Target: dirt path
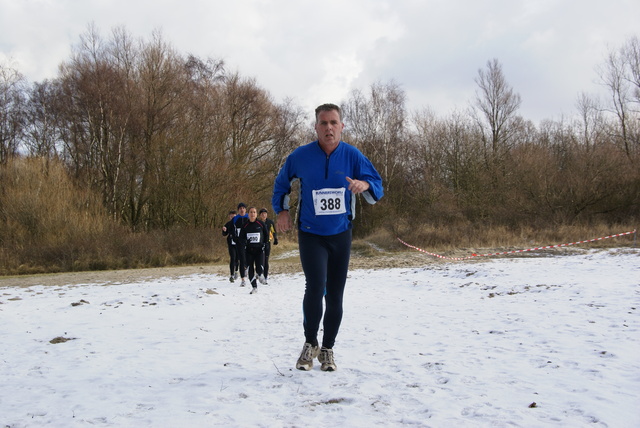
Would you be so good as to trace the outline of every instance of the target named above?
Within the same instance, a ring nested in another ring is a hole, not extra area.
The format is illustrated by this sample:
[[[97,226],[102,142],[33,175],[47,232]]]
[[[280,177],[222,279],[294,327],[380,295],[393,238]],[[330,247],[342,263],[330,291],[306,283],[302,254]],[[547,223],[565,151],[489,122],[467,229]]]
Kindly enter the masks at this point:
[[[15,286],[25,287],[34,285],[57,286],[72,284],[95,283],[125,283],[152,280],[162,277],[178,277],[196,274],[212,275],[211,274],[227,275],[228,269],[227,265],[198,265],[171,267],[100,271],[64,273],[22,276],[0,277],[0,287]],[[395,267],[410,267],[421,266],[438,262],[423,254],[411,252],[390,253],[382,252],[372,255],[362,255],[357,253],[352,254],[350,269],[383,269]],[[271,258],[271,274],[301,272],[301,267],[295,251],[283,258]]]

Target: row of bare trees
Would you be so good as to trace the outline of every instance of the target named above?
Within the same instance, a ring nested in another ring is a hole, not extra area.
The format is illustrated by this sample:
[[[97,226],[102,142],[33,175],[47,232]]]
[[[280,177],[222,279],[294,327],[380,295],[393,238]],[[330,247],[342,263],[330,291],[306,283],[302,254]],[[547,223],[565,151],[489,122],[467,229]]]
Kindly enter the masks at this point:
[[[63,163],[79,190],[97,192],[109,217],[133,230],[169,229],[181,225],[208,227],[221,224],[227,210],[240,200],[267,206],[274,178],[288,151],[313,137],[309,115],[289,100],[278,104],[255,80],[227,71],[222,61],[180,54],[156,32],[147,40],[134,40],[123,27],[114,29],[107,40],[90,26],[68,60],[62,62],[57,78],[29,85],[15,69],[0,66],[0,167],[16,158],[35,157]],[[478,70],[476,95],[468,108],[440,118],[429,109],[413,112],[406,111],[404,90],[396,82],[376,83],[366,90],[354,90],[343,103],[346,139],[360,148],[374,162],[384,179],[386,194],[379,207],[360,218],[363,233],[418,218],[433,224],[491,223],[516,227],[524,223],[544,227],[577,221],[632,222],[638,219],[640,199],[640,50],[637,36],[607,57],[598,73],[611,98],[603,101],[582,93],[578,98],[575,117],[542,121],[538,126],[518,115],[521,97],[508,83],[499,61],[494,59]],[[6,211],[0,211],[0,223],[6,224]]]
[[[635,223],[640,213],[640,80],[637,67],[640,60],[639,39],[635,36],[609,57],[601,73],[601,81],[612,98],[610,103],[582,93],[577,99],[575,117],[543,121],[537,126],[517,114],[522,99],[509,84],[497,59],[487,61],[486,68],[478,70],[476,96],[466,110],[454,112],[443,119],[427,109],[409,114],[404,108],[404,93],[397,83],[373,84],[367,94],[357,90],[353,92],[344,106],[348,126],[347,137],[369,155],[379,167],[385,181],[390,208],[384,218],[405,219],[418,217],[436,225],[478,223],[516,228],[528,225],[539,228],[553,228],[560,224],[585,223]]]
[[[62,64],[57,79],[37,83],[27,90],[13,75],[13,87],[7,88],[15,100],[5,107],[12,112],[3,116],[9,124],[3,128],[2,164],[12,155],[23,154],[61,160],[79,185],[91,188],[100,193],[111,216],[135,229],[169,228],[179,223],[201,226],[216,223],[232,201],[251,196],[265,186],[272,177],[274,168],[297,141],[293,139],[303,120],[302,113],[290,104],[276,104],[265,89],[260,88],[254,80],[227,73],[222,62],[180,55],[158,34],[153,34],[150,41],[135,42],[123,28],[114,29],[110,40],[103,40],[92,27],[81,39],[71,58]]]

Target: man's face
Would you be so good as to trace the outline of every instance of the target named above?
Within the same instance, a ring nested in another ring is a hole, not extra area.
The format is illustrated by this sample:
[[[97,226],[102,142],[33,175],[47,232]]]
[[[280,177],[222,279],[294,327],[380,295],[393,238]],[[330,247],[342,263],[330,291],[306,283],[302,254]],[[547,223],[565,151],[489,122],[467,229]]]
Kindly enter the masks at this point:
[[[238,209],[238,214],[242,216],[244,216],[245,215],[247,211],[246,212],[246,207],[241,207],[239,208]]]
[[[315,127],[319,142],[324,146],[329,147],[335,146],[340,142],[341,136],[344,126],[337,111],[335,109],[330,111],[321,111],[318,115]]]
[[[267,219],[267,212],[263,212],[259,214],[259,216],[263,222],[264,221]]]

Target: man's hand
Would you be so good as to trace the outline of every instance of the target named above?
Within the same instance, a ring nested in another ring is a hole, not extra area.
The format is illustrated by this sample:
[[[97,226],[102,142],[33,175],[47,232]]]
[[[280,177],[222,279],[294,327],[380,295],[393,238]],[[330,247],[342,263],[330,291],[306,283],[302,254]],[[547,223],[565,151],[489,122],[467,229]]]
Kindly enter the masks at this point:
[[[348,190],[349,190],[355,194],[358,194],[364,192],[368,190],[370,186],[368,182],[367,181],[357,180],[351,179],[350,177],[346,177],[346,179],[349,183]]]
[[[288,211],[284,210],[277,214],[277,222],[276,224],[278,233],[279,232],[286,232],[292,229],[292,224],[290,216]]]

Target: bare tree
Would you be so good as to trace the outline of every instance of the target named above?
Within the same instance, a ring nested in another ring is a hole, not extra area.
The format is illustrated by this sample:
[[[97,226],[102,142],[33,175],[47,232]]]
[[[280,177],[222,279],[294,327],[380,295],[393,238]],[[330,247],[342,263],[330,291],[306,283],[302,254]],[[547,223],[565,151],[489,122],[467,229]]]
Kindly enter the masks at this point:
[[[405,157],[401,155],[406,137],[406,127],[405,94],[401,87],[393,80],[385,84],[379,82],[371,85],[368,97],[359,90],[354,90],[349,99],[343,106],[344,121],[347,125],[345,132],[351,141],[363,151],[376,165],[385,181],[393,181]]]
[[[63,155],[78,180],[101,192],[105,204],[114,218],[119,219],[123,215],[122,189],[124,154],[127,149],[128,131],[131,120],[131,99],[139,98],[130,93],[133,87],[130,77],[120,68],[123,64],[113,59],[114,50],[110,43],[103,40],[94,26],[89,26],[87,32],[81,36],[80,44],[74,48],[74,52],[70,60],[62,64],[57,84],[57,108],[60,125],[60,139],[63,144]]]
[[[628,70],[628,74],[627,79],[632,87],[632,100],[636,105],[635,110],[636,114],[640,112],[640,39],[637,35],[629,39],[622,48],[621,53]]]
[[[25,121],[25,107],[26,95],[25,80],[23,76],[16,70],[0,63],[0,165],[6,163],[9,158],[15,156],[18,152],[19,146],[23,132]]]
[[[405,94],[401,87],[394,80],[387,83],[376,83],[372,84],[367,94],[355,89],[351,94],[349,98],[342,106],[345,125],[345,140],[355,145],[373,162],[383,179],[387,196],[382,205],[385,209],[377,209],[369,215],[360,217],[362,227],[360,233],[365,232],[375,227],[387,217],[394,214],[392,211],[405,205],[403,198],[407,194],[401,190],[406,184],[405,168],[409,151],[405,102]],[[364,212],[370,208],[361,202],[356,209]]]
[[[619,145],[630,159],[640,147],[640,42],[638,37],[632,37],[620,48],[609,52],[604,62],[597,69],[600,81],[610,92],[610,100],[607,110],[613,114],[617,122],[617,131],[615,135]]]
[[[270,109],[273,103],[268,92],[261,88],[253,78],[244,78],[236,73],[226,77],[223,92],[223,106],[226,124],[227,149],[231,157],[231,163],[235,166],[244,165],[248,168],[243,172],[254,178],[257,172],[255,167],[260,160],[267,155],[271,148],[269,143],[271,136]]]
[[[578,97],[576,101],[576,106],[580,119],[580,125],[582,141],[585,146],[587,152],[589,152],[593,146],[599,143],[603,136],[605,127],[604,120],[602,116],[602,109],[598,101],[594,98],[583,92]]]
[[[513,130],[512,126],[521,103],[521,98],[506,81],[501,65],[496,58],[487,62],[486,70],[479,69],[475,81],[478,86],[476,94],[475,105],[482,116],[478,121],[483,133],[483,137],[485,144],[485,151],[488,144],[494,157],[502,151],[509,150]]]
[[[631,104],[630,109],[633,117],[629,125],[629,135],[635,156],[637,156],[640,150],[640,39],[637,35],[628,40],[622,48],[621,52],[624,59],[627,71],[627,79],[631,87]]]
[[[628,131],[629,113],[628,109],[629,99],[629,86],[627,81],[624,76],[624,64],[618,52],[610,52],[605,62],[599,70],[601,82],[610,90],[610,106],[608,110],[616,116],[618,123],[618,138],[621,142],[625,152],[629,157],[630,151],[628,136]]]
[[[28,151],[29,155],[48,158],[55,158],[59,157],[61,147],[59,147],[59,123],[58,116],[60,112],[60,108],[57,104],[58,98],[59,86],[56,81],[50,81],[46,80],[41,83],[34,83],[29,92],[29,100],[27,105],[24,143]]]
[[[445,216],[450,220],[459,209],[463,209],[472,196],[478,194],[478,172],[481,161],[481,151],[473,124],[469,117],[459,112],[454,112],[448,117],[439,120],[430,110],[415,113],[412,121],[416,130],[413,138],[412,151],[409,157],[408,174],[410,178],[407,188],[414,199],[412,205],[422,212],[427,213],[434,218]]]

